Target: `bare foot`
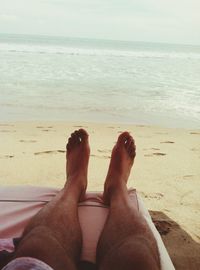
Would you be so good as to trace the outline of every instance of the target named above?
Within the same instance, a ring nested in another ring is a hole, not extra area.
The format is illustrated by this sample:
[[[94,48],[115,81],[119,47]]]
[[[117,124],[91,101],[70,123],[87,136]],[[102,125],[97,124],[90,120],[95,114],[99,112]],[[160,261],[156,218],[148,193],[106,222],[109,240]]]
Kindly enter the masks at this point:
[[[82,193],[85,192],[87,184],[87,174],[88,166],[90,151],[88,139],[88,133],[83,129],[79,129],[71,134],[71,136],[68,140],[67,147],[66,145],[67,150],[66,159],[67,157],[66,169],[67,181],[66,185],[70,184],[73,185],[73,184],[80,188],[82,191]]]
[[[119,188],[126,184],[128,180],[134,160],[136,153],[136,148],[134,140],[132,136],[127,132],[123,132],[118,138],[118,140],[112,151],[112,154],[110,163],[104,187],[104,192],[103,196],[105,204],[109,204],[110,198],[110,196],[114,190]]]

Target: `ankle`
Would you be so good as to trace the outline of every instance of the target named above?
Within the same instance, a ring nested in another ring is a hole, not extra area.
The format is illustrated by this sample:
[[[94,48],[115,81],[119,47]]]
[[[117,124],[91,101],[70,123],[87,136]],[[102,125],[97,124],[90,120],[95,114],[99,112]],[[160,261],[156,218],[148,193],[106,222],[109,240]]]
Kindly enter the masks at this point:
[[[104,192],[103,194],[104,200],[106,204],[110,204],[111,201],[119,198],[121,200],[120,198],[127,197],[128,193],[127,186],[125,181],[118,181],[118,179],[114,179],[116,180],[114,181],[107,179],[104,188]]]
[[[65,183],[69,183],[68,182],[73,184],[74,182],[77,186],[78,183],[87,183],[87,171],[86,173],[82,172],[76,172],[74,173],[69,175],[68,173],[67,178],[67,182]]]

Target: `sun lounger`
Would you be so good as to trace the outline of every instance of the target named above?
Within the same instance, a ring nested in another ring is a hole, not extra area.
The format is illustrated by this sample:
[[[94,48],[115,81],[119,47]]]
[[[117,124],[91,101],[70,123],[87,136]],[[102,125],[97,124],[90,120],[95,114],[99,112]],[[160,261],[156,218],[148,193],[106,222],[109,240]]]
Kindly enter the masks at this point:
[[[25,186],[19,186],[15,187],[0,187],[0,250],[6,250],[10,252],[14,251],[14,247],[12,239],[16,237],[20,237],[24,228],[32,217],[47,203],[55,196],[59,189],[54,188]],[[79,205],[78,211],[83,237],[83,243],[81,260],[95,263],[96,259],[96,249],[97,243],[107,217],[109,209],[102,201],[101,193],[87,193],[84,200]],[[171,270],[175,269],[159,234],[152,221],[148,211],[145,207],[140,197],[137,194],[135,189],[129,191],[129,195],[133,203],[137,204],[138,210],[142,213],[154,235],[158,245],[160,255],[161,269],[164,270]]]

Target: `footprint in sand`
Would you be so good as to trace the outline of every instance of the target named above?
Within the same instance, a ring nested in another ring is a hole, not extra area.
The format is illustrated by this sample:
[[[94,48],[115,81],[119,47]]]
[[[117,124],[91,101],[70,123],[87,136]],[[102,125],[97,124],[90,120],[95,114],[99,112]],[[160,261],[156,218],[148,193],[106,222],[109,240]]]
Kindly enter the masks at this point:
[[[159,153],[153,153],[153,155],[160,156],[165,156],[166,154],[167,153],[163,153],[157,152]]]
[[[13,155],[0,155],[0,157],[1,159],[6,158],[13,158],[15,156]]]
[[[164,141],[159,143],[173,144],[176,142],[170,141]]]
[[[96,150],[101,153],[111,153],[111,150],[107,149],[103,150],[98,150],[100,149]]]
[[[40,126],[36,126],[36,128],[41,129],[43,130],[41,131],[51,131],[48,129],[52,129],[54,127],[52,126],[46,126],[48,127]]]
[[[111,158],[111,156],[105,155],[102,156],[98,155],[92,154],[89,156],[101,159],[107,159]]]
[[[66,151],[64,150],[47,150],[49,151],[35,152],[34,155],[51,154],[64,153],[66,153]]]
[[[190,132],[190,134],[195,135],[200,135],[200,132]]]
[[[17,131],[15,130],[0,130],[0,132],[11,133],[13,133]]]
[[[34,140],[20,140],[19,142],[30,143],[34,143],[38,141]]]
[[[76,128],[88,128],[88,126],[87,126],[86,126],[77,125],[72,127]]]
[[[161,150],[158,148],[151,147],[153,148],[143,148],[144,151],[151,150]]]
[[[110,156],[105,155],[101,157],[105,159],[110,159],[112,157]]]
[[[155,155],[156,156],[165,156],[166,154],[167,153],[163,153],[157,152],[158,153],[144,154],[145,157],[151,157]]]
[[[111,126],[106,127],[110,129],[115,129],[115,127]]]
[[[193,151],[197,152],[195,151],[200,151],[200,148],[192,148],[189,150]]]
[[[141,125],[136,125],[136,127],[147,127],[149,126]]]
[[[184,175],[183,178],[186,179],[190,179],[194,177],[194,175]]]
[[[145,197],[143,198],[146,198],[160,200],[164,197],[164,194],[162,193],[149,193],[147,194],[143,192],[141,192],[141,195]]]

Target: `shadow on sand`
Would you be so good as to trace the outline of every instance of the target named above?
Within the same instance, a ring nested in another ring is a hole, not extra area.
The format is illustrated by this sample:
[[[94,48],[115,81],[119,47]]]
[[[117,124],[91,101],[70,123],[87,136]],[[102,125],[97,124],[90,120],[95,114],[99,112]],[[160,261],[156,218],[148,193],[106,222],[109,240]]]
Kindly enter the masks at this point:
[[[175,222],[162,212],[156,211],[149,211],[155,225],[161,236],[171,258],[176,270],[200,270],[200,244],[194,241],[190,235],[185,231]]]

